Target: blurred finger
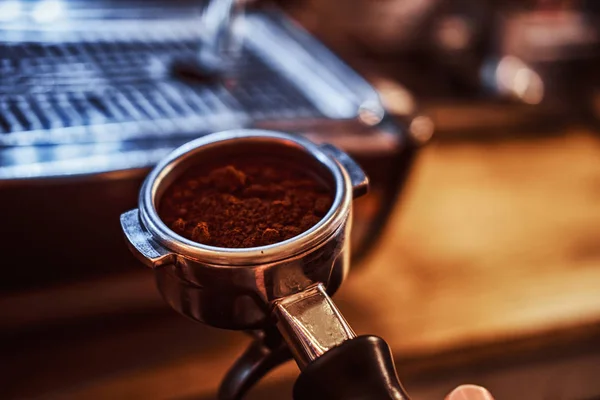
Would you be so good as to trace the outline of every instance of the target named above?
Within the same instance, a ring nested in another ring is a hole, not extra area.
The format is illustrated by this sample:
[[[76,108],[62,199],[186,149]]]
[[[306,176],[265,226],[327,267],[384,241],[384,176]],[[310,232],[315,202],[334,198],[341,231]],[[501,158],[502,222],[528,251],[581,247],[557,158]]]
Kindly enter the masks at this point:
[[[452,391],[446,398],[446,400],[494,400],[492,396],[487,389],[480,386],[474,385],[461,385]]]

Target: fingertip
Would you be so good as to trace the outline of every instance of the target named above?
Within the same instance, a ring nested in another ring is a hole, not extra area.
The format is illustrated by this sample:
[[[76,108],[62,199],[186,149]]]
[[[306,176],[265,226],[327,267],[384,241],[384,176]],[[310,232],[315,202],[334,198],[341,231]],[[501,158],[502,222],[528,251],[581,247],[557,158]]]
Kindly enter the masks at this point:
[[[452,391],[446,398],[446,400],[494,400],[492,396],[488,390],[480,386],[474,385],[461,385]]]

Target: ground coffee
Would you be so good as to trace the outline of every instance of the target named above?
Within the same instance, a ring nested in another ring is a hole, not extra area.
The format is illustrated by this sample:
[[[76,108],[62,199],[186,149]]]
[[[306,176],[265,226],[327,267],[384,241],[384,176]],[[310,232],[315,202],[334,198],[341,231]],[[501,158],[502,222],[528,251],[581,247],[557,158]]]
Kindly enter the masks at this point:
[[[201,166],[192,168],[174,182],[166,191],[160,201],[159,214],[165,223],[175,232],[191,240],[208,245],[229,248],[244,248],[268,245],[291,238],[311,228],[326,214],[332,204],[332,195],[325,185],[314,177],[276,158],[255,157],[236,160],[211,167]]]

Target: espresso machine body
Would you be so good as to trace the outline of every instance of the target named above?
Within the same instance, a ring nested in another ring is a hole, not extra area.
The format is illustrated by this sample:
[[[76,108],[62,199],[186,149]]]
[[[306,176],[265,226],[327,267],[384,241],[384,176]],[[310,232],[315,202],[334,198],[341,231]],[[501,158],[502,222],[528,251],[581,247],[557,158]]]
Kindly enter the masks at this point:
[[[177,60],[195,57],[205,36],[196,2],[183,1],[166,4],[126,2],[111,3],[63,2],[62,14],[41,16],[40,3],[25,3],[19,17],[0,26],[0,108],[0,202],[4,210],[3,225],[4,265],[20,266],[6,269],[1,289],[11,293],[69,282],[77,282],[134,270],[136,266],[123,243],[118,222],[119,215],[135,206],[140,185],[151,167],[174,148],[190,140],[220,130],[238,128],[268,128],[303,135],[316,142],[330,142],[351,154],[371,177],[372,195],[358,201],[355,207],[353,246],[355,256],[361,258],[376,239],[407,176],[416,148],[403,121],[388,115],[373,87],[277,7],[248,10],[242,17],[243,30],[233,73],[203,78],[178,75],[173,67]]]

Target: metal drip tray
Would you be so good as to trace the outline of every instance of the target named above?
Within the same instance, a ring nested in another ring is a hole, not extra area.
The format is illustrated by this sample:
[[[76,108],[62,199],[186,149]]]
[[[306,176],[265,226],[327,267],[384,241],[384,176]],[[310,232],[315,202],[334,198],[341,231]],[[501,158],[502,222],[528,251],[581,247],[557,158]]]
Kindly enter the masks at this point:
[[[292,129],[298,121],[353,120],[362,104],[379,107],[378,96],[372,88],[317,41],[291,23],[279,11],[267,11],[246,16],[246,36],[235,79],[195,82],[185,81],[170,73],[173,59],[194,57],[203,31],[195,18],[129,21],[125,20],[88,20],[48,27],[14,27],[0,30],[0,176],[2,180],[69,176],[148,167],[177,145],[200,135],[224,129],[268,125],[273,122],[283,123]]]

